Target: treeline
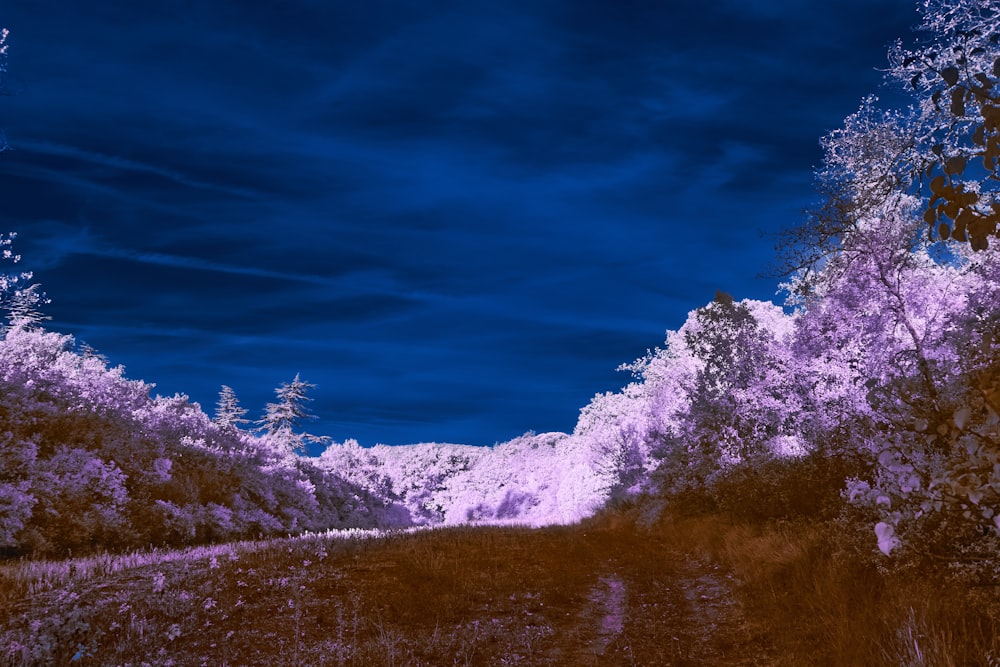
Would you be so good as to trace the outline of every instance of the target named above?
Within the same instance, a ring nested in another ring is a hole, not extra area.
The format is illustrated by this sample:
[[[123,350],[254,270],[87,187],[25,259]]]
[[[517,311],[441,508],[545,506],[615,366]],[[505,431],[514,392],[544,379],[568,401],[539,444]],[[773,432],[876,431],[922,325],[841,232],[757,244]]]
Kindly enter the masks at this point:
[[[258,428],[252,431],[232,390],[224,386],[213,419],[184,395],[149,397],[154,385],[126,378],[122,367],[110,367],[105,359],[69,336],[42,329],[41,318],[18,313],[0,335],[0,555],[54,556],[167,545],[176,546],[340,528],[393,528],[420,524],[513,522],[536,525],[572,522],[593,514],[621,484],[621,476],[603,439],[557,433],[525,436],[490,447],[438,444],[362,448],[354,441],[330,444],[319,458],[300,455],[304,442],[325,440],[298,431],[298,421],[310,417],[304,406],[308,384],[298,377],[276,389],[278,401],[268,406]]]
[[[394,506],[403,508],[414,522],[424,524],[508,523],[540,525],[573,523],[591,515],[603,505],[621,481],[607,461],[604,446],[591,439],[574,437],[563,433],[528,434],[488,447],[432,443],[401,446],[378,445],[364,449],[354,441],[330,445],[318,460],[319,465],[337,473]]]
[[[626,460],[653,459],[650,489],[673,505],[724,511],[749,519],[798,515],[838,521],[840,532],[855,536],[858,551],[902,565],[943,564],[989,583],[1000,576],[1000,222],[1000,4],[994,0],[933,0],[923,4],[922,42],[911,51],[898,44],[891,51],[887,77],[914,94],[914,106],[904,110],[883,110],[872,97],[823,141],[825,160],[817,175],[821,201],[782,244],[791,278],[785,286],[786,308],[754,301],[737,301],[722,293],[668,335],[664,346],[627,367],[637,379],[619,393],[600,395],[583,412],[578,434],[597,433]]]
[[[163,545],[179,545],[335,528],[389,526],[407,522],[406,513],[393,510],[378,498],[310,460],[293,454],[281,433],[258,436],[213,421],[184,395],[150,398],[151,385],[125,378],[120,367],[110,368],[101,357],[75,348],[73,338],[24,323],[7,328],[0,341],[0,547],[8,555],[51,555]]]

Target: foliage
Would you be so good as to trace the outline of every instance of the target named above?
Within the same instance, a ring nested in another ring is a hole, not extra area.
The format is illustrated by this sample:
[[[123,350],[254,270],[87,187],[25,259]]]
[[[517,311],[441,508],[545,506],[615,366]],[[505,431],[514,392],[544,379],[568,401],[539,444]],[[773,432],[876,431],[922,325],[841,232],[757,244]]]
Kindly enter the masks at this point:
[[[976,251],[988,247],[988,237],[1000,233],[1000,47],[1000,3],[995,0],[928,0],[923,7],[923,20],[919,28],[925,38],[916,48],[906,49],[899,41],[891,51],[889,77],[907,86],[916,97],[918,108],[908,127],[912,148],[900,155],[910,178],[929,178],[930,196],[925,208],[924,219],[933,234],[968,244]]]
[[[221,428],[184,395],[149,398],[150,384],[125,379],[122,367],[109,368],[101,357],[76,351],[72,337],[25,326],[13,326],[0,339],[0,548],[8,553],[61,554],[159,544],[184,545],[255,535],[358,526],[391,525],[398,520],[381,500],[307,460],[274,451],[269,440],[254,437],[234,427]]]
[[[316,386],[303,380],[298,373],[290,383],[282,383],[275,391],[278,401],[266,404],[265,413],[258,422],[260,429],[278,449],[291,452],[304,450],[307,442],[324,442],[325,438],[305,433],[296,433],[295,429],[302,420],[315,418],[306,407],[306,403],[314,399],[307,396],[307,392]]]
[[[226,385],[222,385],[219,396],[215,413],[214,421],[219,427],[224,429],[231,428],[238,428],[251,422],[244,416],[249,412],[239,404],[239,401],[233,389]]]
[[[40,290],[40,286],[34,283],[28,284],[34,275],[30,272],[15,271],[8,273],[0,273],[0,309],[6,311],[6,318],[10,326],[34,326],[46,318],[40,311],[40,307],[49,301]],[[16,235],[13,231],[6,234],[0,234],[0,261],[16,264],[21,261],[21,256],[14,253],[11,247]],[[4,56],[6,47],[0,37],[0,57]],[[6,30],[0,34],[6,38]],[[4,71],[0,67],[0,75]]]
[[[560,433],[528,434],[489,448],[437,443],[362,448],[354,441],[330,445],[318,460],[327,470],[338,471],[347,479],[399,508],[405,508],[408,518],[416,524],[514,523],[542,525],[574,522],[590,515],[607,499],[611,488],[603,448],[585,439]]]

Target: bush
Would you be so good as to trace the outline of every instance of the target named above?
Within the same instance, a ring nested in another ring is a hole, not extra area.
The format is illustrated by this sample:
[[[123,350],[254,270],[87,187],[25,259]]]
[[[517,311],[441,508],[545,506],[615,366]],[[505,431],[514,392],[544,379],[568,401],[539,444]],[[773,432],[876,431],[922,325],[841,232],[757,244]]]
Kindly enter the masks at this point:
[[[716,507],[736,519],[747,521],[758,521],[802,517],[829,519],[837,516],[843,503],[842,495],[847,479],[859,474],[866,466],[862,460],[816,454],[801,457],[772,458],[762,462],[741,463],[722,470],[712,479],[707,490]]]

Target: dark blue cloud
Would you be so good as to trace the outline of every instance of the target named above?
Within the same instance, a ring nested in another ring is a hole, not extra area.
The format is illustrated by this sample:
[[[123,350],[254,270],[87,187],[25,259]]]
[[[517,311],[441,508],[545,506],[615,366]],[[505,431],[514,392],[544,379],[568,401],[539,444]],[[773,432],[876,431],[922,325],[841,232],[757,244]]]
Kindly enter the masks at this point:
[[[0,155],[0,187],[6,227],[20,231],[20,251],[52,297],[53,328],[73,332],[165,393],[186,392],[210,409],[220,384],[229,384],[254,411],[272,398],[271,388],[299,373],[317,385],[313,431],[371,443],[441,440],[488,444],[531,430],[569,429],[589,397],[627,381],[614,367],[641,355],[719,289],[754,298],[772,297],[777,281],[756,277],[772,265],[771,233],[794,224],[809,200],[819,138],[855,109],[861,96],[878,89],[886,45],[917,20],[909,0],[671,2],[559,0],[512,2],[311,2],[265,3],[96,0],[88,4],[41,1],[4,8],[0,21],[11,29],[11,77],[20,93],[0,102],[0,122],[15,150]]]

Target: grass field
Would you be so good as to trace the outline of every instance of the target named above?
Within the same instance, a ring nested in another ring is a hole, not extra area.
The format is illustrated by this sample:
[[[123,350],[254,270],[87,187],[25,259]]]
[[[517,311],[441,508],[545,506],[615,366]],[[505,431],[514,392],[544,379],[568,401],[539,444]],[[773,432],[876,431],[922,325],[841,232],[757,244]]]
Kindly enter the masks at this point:
[[[736,525],[717,515],[640,521],[636,511],[609,512],[577,526],[536,529],[505,527],[454,528],[377,536],[317,536],[55,562],[13,562],[0,568],[0,664],[23,665],[828,665],[1000,665],[995,588],[974,591],[952,588],[932,577],[900,580],[843,559],[827,527],[786,524]]]

